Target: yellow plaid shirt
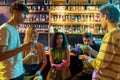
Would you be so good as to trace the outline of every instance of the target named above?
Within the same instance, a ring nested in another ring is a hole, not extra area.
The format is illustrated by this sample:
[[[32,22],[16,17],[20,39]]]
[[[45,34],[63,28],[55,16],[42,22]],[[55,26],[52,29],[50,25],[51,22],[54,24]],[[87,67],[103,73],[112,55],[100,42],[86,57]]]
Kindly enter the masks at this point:
[[[105,35],[102,41],[102,42],[99,53],[96,59],[94,59],[91,63],[94,68],[97,72],[96,76],[98,78],[96,79],[105,80],[120,80],[120,30],[119,28],[115,28],[113,29],[108,33]]]

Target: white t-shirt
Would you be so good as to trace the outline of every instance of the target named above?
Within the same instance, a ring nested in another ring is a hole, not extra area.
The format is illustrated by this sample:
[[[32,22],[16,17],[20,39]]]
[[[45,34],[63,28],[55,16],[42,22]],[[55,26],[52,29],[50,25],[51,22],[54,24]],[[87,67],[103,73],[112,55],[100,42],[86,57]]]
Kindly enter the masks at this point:
[[[0,80],[8,80],[12,78],[15,78],[19,76],[24,73],[23,66],[22,58],[22,54],[21,52],[19,53],[13,57],[10,58],[2,61],[0,61]],[[3,52],[10,51],[8,50],[13,50],[19,47],[20,47],[20,40],[19,33],[16,28],[6,23],[1,26],[0,27],[0,45],[4,45],[6,46],[3,50]]]

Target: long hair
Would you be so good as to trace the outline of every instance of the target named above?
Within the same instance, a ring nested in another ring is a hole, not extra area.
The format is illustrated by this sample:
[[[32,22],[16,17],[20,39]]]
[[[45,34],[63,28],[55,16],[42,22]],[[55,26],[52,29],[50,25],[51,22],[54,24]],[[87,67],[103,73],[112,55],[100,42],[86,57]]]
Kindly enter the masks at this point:
[[[32,40],[32,32],[37,28],[33,27],[28,27],[26,31],[24,41],[25,43],[33,41]]]
[[[52,34],[50,41],[50,47],[54,49],[58,46],[57,45],[56,43],[57,37],[58,35],[62,35],[63,39],[62,48],[65,48],[63,49],[67,48],[68,43],[67,38],[67,37],[64,33],[60,32],[55,32],[57,33]]]

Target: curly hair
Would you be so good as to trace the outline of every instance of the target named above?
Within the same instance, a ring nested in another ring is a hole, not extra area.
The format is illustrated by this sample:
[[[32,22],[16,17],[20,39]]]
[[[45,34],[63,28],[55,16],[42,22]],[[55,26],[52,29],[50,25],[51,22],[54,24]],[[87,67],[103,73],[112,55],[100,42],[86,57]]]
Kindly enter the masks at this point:
[[[103,5],[100,9],[100,12],[104,15],[106,15],[108,20],[112,23],[117,23],[119,21],[120,13],[119,9],[113,4],[108,3],[108,4]]]
[[[27,7],[21,3],[16,3],[18,2],[14,3],[14,4],[10,6],[10,13],[13,14],[13,10],[22,11],[27,12],[25,13],[29,13],[29,11]]]
[[[50,41],[50,47],[54,49],[55,49],[57,45],[56,44],[57,37],[58,35],[62,35],[63,37],[62,49],[63,47],[64,49],[67,48],[68,44],[68,42],[66,34],[65,34],[61,32],[57,32],[53,34],[52,35]]]

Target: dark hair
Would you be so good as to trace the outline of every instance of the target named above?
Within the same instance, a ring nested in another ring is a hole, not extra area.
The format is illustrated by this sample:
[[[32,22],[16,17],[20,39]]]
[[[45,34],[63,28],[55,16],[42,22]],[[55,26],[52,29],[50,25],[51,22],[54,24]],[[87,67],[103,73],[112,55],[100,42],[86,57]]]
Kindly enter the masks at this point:
[[[103,5],[100,9],[100,12],[104,15],[106,15],[108,20],[112,23],[115,23],[119,21],[120,13],[118,8],[113,4],[109,4],[111,3]]]
[[[62,49],[63,47],[64,49],[67,48],[68,43],[67,38],[65,34],[61,32],[57,32],[53,34],[52,35],[50,41],[50,47],[54,49],[56,48],[56,40],[58,35],[62,35],[63,37]]]
[[[14,4],[10,6],[10,12],[13,13],[13,10],[22,11],[27,12],[25,13],[29,13],[28,8],[24,5],[21,3],[14,3]]]
[[[87,32],[83,34],[82,37],[83,38],[91,38],[92,40],[93,36],[92,33],[88,32]]]

